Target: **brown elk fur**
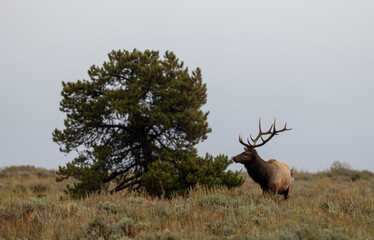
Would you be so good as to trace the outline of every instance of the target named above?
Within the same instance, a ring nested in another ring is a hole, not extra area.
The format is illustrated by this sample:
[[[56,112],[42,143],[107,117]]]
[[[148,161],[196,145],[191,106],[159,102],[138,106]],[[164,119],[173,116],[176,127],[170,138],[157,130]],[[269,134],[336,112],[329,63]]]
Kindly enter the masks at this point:
[[[260,185],[262,190],[264,194],[278,194],[283,195],[287,200],[291,185],[291,172],[289,166],[285,163],[273,159],[265,161],[258,155],[257,151],[253,148],[245,148],[244,152],[234,157],[234,162],[241,163],[245,166],[247,170],[249,175],[254,181]]]
[[[244,152],[238,155],[233,158],[234,162],[241,163],[245,166],[247,170],[249,175],[254,181],[260,185],[263,191],[264,195],[268,193],[271,194],[278,194],[283,195],[287,200],[291,185],[291,170],[287,164],[273,159],[265,161],[260,157],[255,149],[257,147],[263,146],[265,144],[276,135],[277,135],[281,132],[292,130],[287,128],[287,124],[285,124],[283,129],[279,130],[276,129],[276,118],[268,131],[264,132],[261,129],[261,118],[259,121],[259,134],[253,139],[251,135],[250,137],[253,143],[250,143],[249,139],[246,139],[248,143],[244,143],[241,136],[239,134],[239,142],[246,147]],[[269,135],[269,137],[264,140],[263,136]],[[256,142],[261,139],[262,143],[258,143]]]

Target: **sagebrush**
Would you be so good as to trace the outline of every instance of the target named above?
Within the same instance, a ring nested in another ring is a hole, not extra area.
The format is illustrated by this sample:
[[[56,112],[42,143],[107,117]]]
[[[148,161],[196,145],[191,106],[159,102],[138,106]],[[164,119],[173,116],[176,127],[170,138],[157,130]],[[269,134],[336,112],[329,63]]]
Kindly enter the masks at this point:
[[[285,201],[279,196],[263,198],[260,187],[243,174],[247,181],[237,189],[218,188],[198,188],[191,190],[187,196],[175,196],[168,199],[155,197],[142,193],[126,192],[111,194],[92,195],[86,199],[72,200],[63,193],[63,185],[55,182],[53,176],[41,177],[31,168],[24,167],[1,170],[0,203],[0,238],[7,239],[270,239],[371,239],[374,234],[374,173],[347,169],[359,174],[359,178],[353,180],[330,170],[314,174],[305,172],[296,171],[289,199]],[[32,182],[50,186],[39,194],[26,185]],[[23,190],[16,188],[17,184],[26,186]],[[30,173],[25,177],[26,172]]]

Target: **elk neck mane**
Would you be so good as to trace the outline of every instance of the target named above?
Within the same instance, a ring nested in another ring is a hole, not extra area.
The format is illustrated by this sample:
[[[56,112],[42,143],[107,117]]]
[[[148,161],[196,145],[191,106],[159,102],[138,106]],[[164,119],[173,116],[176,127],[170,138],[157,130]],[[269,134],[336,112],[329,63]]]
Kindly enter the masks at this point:
[[[265,190],[268,186],[268,181],[270,174],[268,167],[265,161],[259,156],[257,152],[256,152],[253,157],[252,161],[249,161],[244,164],[245,168],[246,168],[248,173],[254,181],[260,185]]]

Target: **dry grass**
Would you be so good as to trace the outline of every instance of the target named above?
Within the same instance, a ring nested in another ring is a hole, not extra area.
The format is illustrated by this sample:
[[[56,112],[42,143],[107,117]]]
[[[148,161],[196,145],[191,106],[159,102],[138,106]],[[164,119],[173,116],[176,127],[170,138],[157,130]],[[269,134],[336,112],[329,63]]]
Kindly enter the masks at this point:
[[[280,197],[263,198],[259,187],[247,178],[243,186],[234,190],[220,189],[207,190],[201,188],[191,191],[188,197],[174,197],[168,200],[153,198],[145,194],[130,194],[96,195],[80,200],[71,200],[63,192],[65,183],[55,183],[53,171],[28,167],[11,167],[0,171],[0,239],[170,239],[332,239],[373,239],[374,233],[374,175],[369,172],[348,171],[343,174],[331,171],[314,174],[297,172],[289,200],[285,201]]]

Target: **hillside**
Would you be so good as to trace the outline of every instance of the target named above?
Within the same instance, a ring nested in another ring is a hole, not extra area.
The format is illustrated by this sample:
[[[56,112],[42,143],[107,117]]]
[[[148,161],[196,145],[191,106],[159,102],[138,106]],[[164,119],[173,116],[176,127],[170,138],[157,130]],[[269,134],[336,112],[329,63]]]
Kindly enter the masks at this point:
[[[371,239],[374,234],[374,174],[367,171],[355,171],[335,163],[330,170],[313,174],[296,171],[289,200],[285,201],[280,197],[266,198],[262,197],[260,187],[251,181],[244,172],[247,181],[241,187],[233,190],[221,189],[195,189],[186,197],[175,197],[168,199],[153,198],[143,193],[125,193],[96,195],[80,200],[71,200],[62,192],[66,183],[55,183],[55,172],[30,166],[11,167],[0,170],[0,239],[204,239]]]

